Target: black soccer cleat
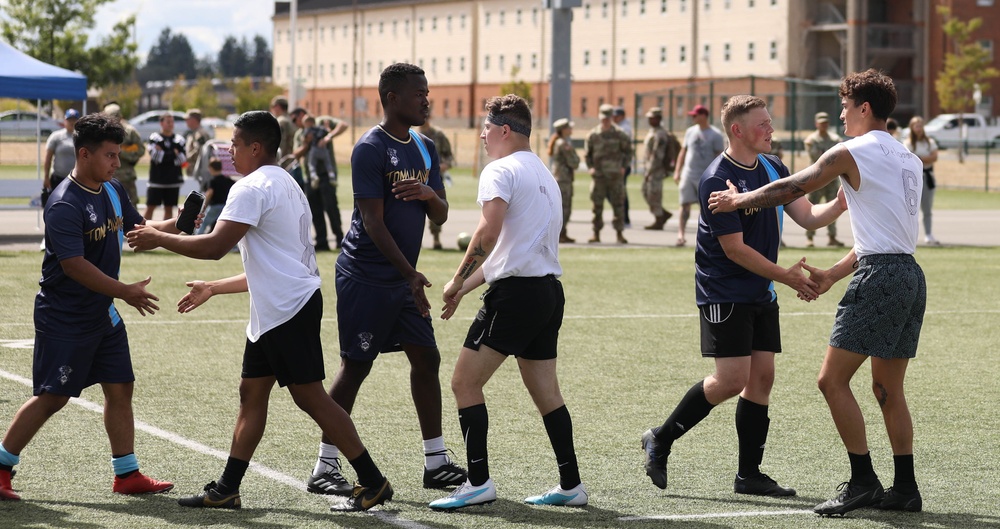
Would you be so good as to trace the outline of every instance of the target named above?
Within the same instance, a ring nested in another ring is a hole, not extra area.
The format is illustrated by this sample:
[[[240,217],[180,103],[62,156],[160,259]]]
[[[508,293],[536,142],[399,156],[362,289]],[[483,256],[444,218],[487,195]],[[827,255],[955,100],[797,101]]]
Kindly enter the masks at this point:
[[[204,487],[204,492],[196,495],[178,499],[178,504],[185,507],[206,508],[240,509],[241,505],[240,492],[236,491],[228,495],[219,493],[217,489],[217,484],[214,480]]]
[[[366,511],[374,507],[392,499],[394,492],[392,487],[387,479],[378,487],[372,488],[355,485],[351,496],[338,503],[331,505],[330,510],[337,512],[355,512]]]
[[[642,435],[641,442],[642,449],[644,450],[645,460],[644,466],[647,474],[651,479],[654,485],[661,489],[666,489],[667,485],[667,472],[666,463],[669,452],[664,452],[660,442],[655,437],[651,428]]]
[[[449,462],[434,469],[430,469],[424,468],[423,479],[423,487],[426,489],[443,489],[449,487],[458,486],[464,483],[467,478],[467,471],[449,460]]]
[[[885,495],[882,485],[876,480],[873,484],[858,484],[851,482],[842,482],[837,489],[840,493],[836,498],[829,500],[814,507],[814,512],[820,515],[829,516],[838,515],[842,516],[851,511],[861,508],[879,505]]]
[[[796,491],[792,488],[780,486],[774,479],[765,474],[761,473],[755,476],[744,478],[737,475],[734,481],[734,493],[741,494],[764,496],[779,497],[796,496]]]
[[[341,475],[339,459],[334,458],[335,463],[329,470],[316,474],[312,474],[306,482],[308,492],[316,494],[345,496],[349,496],[353,490],[353,486]]]
[[[877,507],[883,510],[890,510],[914,512],[920,512],[922,509],[922,499],[918,489],[912,493],[904,493],[897,491],[895,488],[891,487],[885,490],[885,494]]]

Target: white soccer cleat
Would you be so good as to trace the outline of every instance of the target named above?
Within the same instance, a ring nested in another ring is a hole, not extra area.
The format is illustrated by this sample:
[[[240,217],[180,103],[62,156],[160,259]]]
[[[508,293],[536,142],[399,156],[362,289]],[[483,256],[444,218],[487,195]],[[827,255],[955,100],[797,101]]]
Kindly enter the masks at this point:
[[[474,505],[483,505],[492,503],[497,499],[496,490],[492,479],[488,479],[486,482],[479,486],[474,486],[468,481],[467,481],[454,490],[452,494],[444,498],[432,501],[429,505],[432,510],[447,511],[452,511]]]
[[[528,504],[537,505],[568,506],[584,506],[588,504],[589,496],[585,489],[582,483],[569,490],[563,489],[558,485],[545,493],[540,495],[526,498],[524,502]]]

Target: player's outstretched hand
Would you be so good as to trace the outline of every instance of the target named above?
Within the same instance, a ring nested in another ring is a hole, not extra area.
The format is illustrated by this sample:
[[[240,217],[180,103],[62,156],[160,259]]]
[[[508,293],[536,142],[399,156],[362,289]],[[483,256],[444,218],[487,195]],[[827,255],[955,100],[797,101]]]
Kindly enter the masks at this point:
[[[126,289],[124,293],[121,297],[125,302],[139,311],[140,315],[145,316],[147,313],[151,315],[155,313],[159,308],[154,302],[159,300],[159,298],[146,290],[146,286],[152,281],[150,276],[141,281],[136,283],[126,285]]]
[[[453,316],[464,295],[461,291],[463,285],[459,284],[452,280],[444,287],[443,298],[444,305],[442,310],[441,319],[448,320]]]
[[[405,201],[422,200],[429,200],[437,196],[436,192],[430,187],[422,183],[416,179],[405,179],[393,183],[393,193],[396,199],[400,199]]]
[[[430,317],[430,304],[426,296],[424,289],[433,286],[425,276],[419,272],[414,271],[412,277],[408,278],[409,285],[417,308],[423,317]]]
[[[136,225],[133,229],[126,234],[126,238],[129,245],[135,252],[152,250],[160,246],[157,240],[161,232],[152,227],[145,225]]]
[[[728,191],[716,191],[711,193],[708,203],[711,213],[722,213],[734,211],[737,209],[735,205],[735,195],[739,193],[733,182],[727,180]]]
[[[802,264],[802,268],[809,273],[809,278],[817,285],[816,292],[821,295],[827,292],[835,282],[829,271],[813,267],[805,263],[803,258]]]
[[[795,290],[799,298],[805,301],[811,301],[817,299],[820,293],[818,284],[804,274],[803,269],[805,265],[806,258],[804,257],[786,270],[785,278],[782,282]]]
[[[192,289],[177,302],[177,309],[179,313],[186,313],[190,312],[210,299],[215,294],[205,281],[196,280],[194,281],[186,282],[186,285]]]

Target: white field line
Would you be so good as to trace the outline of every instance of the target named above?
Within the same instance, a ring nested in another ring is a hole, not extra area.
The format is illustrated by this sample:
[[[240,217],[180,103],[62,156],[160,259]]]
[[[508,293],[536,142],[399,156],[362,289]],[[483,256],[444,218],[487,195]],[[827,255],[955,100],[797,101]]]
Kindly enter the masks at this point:
[[[698,317],[696,312],[680,314],[608,314],[586,315],[570,315],[564,316],[564,320],[604,320],[627,319],[677,319]],[[149,325],[172,325],[223,324],[246,323],[246,318],[232,319],[196,320],[196,319],[180,321],[178,320],[166,321],[137,317],[130,317],[127,322],[128,326]],[[924,315],[1000,314],[1000,309],[984,309],[977,310],[926,311]],[[836,314],[833,312],[781,312],[780,317],[829,317]],[[0,322],[0,327],[33,327],[34,323],[14,323]],[[454,321],[472,321],[474,317],[453,318]],[[322,323],[335,323],[337,318],[323,318]]]
[[[809,514],[814,515],[815,513],[810,510],[785,510],[781,511],[760,511],[738,512],[726,512],[680,515],[665,515],[635,516],[619,517],[618,520],[625,521],[671,520],[692,520],[722,518],[757,517],[764,516],[780,516]]]
[[[149,434],[201,454],[214,457],[224,462],[228,460],[228,453],[224,451],[215,449],[184,437],[141,421],[135,420],[135,429]],[[263,476],[303,492],[307,492],[303,481],[261,464],[251,461],[249,469]],[[369,511],[368,514],[372,515],[385,523],[406,529],[430,529],[429,527],[416,522],[400,518],[396,514],[382,511]],[[85,409],[103,415],[103,406],[81,398],[72,398],[69,402]],[[31,388],[33,385],[31,380],[0,369],[0,376]]]

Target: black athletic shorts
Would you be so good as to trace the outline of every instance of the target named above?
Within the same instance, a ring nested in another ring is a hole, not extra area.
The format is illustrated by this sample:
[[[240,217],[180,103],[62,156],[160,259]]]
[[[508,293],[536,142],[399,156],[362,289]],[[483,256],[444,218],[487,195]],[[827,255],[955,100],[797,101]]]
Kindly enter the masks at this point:
[[[484,304],[471,325],[464,344],[467,349],[478,350],[483,344],[502,354],[532,360],[546,360],[556,358],[558,337],[563,318],[565,299],[561,282],[553,275],[541,277],[508,277],[495,281],[482,296]]]
[[[161,205],[166,206],[177,206],[178,202],[180,188],[178,187],[163,188],[155,187],[149,187],[147,190],[147,205],[152,206],[157,206]]]
[[[280,387],[292,384],[304,384],[323,380],[325,376],[324,364],[320,333],[320,328],[323,311],[323,302],[320,290],[316,290],[305,306],[288,321],[266,332],[255,342],[247,340],[243,359],[242,378],[254,378],[275,376]]]
[[[776,301],[764,304],[746,304],[728,303],[704,305],[699,307],[700,319],[702,356],[717,358],[750,356],[752,351],[781,352],[779,317],[779,308]]]

